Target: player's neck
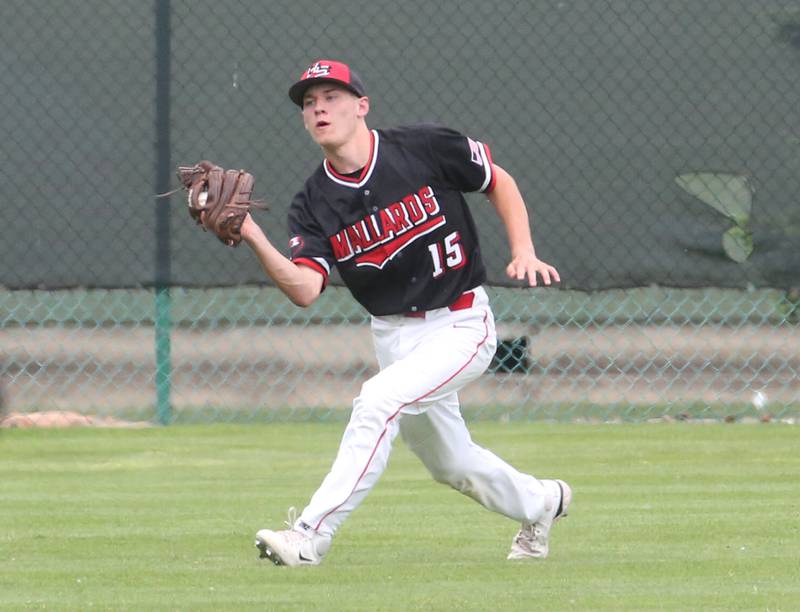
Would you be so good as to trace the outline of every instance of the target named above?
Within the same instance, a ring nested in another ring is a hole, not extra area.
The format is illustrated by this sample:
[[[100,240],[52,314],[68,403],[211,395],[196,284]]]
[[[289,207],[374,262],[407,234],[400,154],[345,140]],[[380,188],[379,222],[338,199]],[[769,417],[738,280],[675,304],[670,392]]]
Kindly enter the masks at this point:
[[[339,174],[349,174],[357,171],[364,167],[368,162],[371,154],[372,142],[372,138],[369,130],[365,123],[360,123],[352,138],[340,145],[333,147],[323,147],[324,154],[328,161]]]

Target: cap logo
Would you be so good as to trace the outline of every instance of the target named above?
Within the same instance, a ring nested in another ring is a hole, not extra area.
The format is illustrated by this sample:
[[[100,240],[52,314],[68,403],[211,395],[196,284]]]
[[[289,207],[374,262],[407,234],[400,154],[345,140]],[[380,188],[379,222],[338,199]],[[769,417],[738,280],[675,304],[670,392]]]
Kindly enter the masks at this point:
[[[308,68],[305,74],[304,79],[314,78],[318,78],[328,76],[330,73],[331,66],[327,64],[321,64],[320,62],[316,62],[316,63]]]

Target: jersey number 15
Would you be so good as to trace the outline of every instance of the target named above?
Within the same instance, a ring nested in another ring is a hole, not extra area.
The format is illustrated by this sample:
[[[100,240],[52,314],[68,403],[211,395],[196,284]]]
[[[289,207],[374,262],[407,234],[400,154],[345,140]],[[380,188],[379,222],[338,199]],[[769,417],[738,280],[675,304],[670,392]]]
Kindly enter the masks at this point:
[[[460,234],[456,231],[446,236],[443,241],[428,245],[428,249],[431,255],[433,264],[433,277],[437,278],[443,275],[447,270],[458,269],[466,264],[466,259],[462,245],[460,243]]]

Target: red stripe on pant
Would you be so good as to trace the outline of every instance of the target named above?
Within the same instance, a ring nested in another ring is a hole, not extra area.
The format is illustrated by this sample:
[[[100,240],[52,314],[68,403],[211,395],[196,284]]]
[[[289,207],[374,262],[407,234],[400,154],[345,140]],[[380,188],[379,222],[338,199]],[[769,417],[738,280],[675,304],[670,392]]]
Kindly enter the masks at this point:
[[[386,421],[383,429],[369,457],[365,466],[347,497],[338,505],[329,511],[319,520],[314,529],[318,531],[325,519],[345,504],[355,491],[359,483],[366,473],[376,452],[387,431],[389,423],[395,419],[402,409],[421,400],[435,392],[454,378],[464,370],[476,357],[481,347],[486,341],[489,335],[489,331],[487,323],[487,316],[485,313],[483,321],[485,328],[485,333],[484,337],[477,345],[475,351],[466,362],[454,373],[441,383],[429,391],[414,400],[401,405]]]

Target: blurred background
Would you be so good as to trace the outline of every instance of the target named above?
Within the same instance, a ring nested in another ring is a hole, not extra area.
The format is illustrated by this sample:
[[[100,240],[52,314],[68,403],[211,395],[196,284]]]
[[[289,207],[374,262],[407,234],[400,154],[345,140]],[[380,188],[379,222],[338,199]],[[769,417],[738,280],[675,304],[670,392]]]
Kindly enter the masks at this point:
[[[490,273],[490,292],[502,342],[489,373],[462,392],[462,403],[469,418],[581,420],[714,419],[795,419],[800,413],[800,47],[800,2],[730,0],[698,2],[558,1],[432,3],[420,1],[283,2],[157,0],[153,2],[6,0],[2,3],[0,216],[0,396],[5,413],[54,410],[161,423],[345,418],[362,382],[376,370],[366,312],[335,282],[311,309],[298,309],[268,283],[248,248],[228,249],[190,222],[181,193],[157,201],[153,195],[177,187],[174,167],[204,159],[254,172],[257,192],[272,208],[254,214],[275,244],[286,251],[288,203],[321,159],[286,91],[315,58],[338,58],[357,67],[371,98],[371,128],[436,121],[490,144],[494,160],[514,175],[528,203],[538,254],[560,270],[560,287],[524,289],[503,277],[509,254],[503,229],[485,198],[469,195]]]

